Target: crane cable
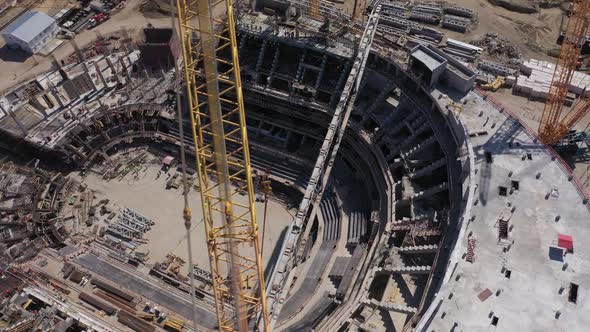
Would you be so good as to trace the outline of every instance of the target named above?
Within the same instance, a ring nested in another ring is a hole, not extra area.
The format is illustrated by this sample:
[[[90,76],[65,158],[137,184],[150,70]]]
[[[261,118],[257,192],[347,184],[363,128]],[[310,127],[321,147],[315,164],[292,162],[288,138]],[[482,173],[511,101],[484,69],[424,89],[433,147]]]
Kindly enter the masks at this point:
[[[269,167],[262,176],[261,187],[262,185],[262,190],[264,194],[264,204],[263,225],[262,232],[261,249],[261,253],[260,255],[263,259],[264,246],[265,238],[266,240],[265,234],[267,219],[267,211],[269,194],[272,194],[272,189],[270,177],[271,171]]]
[[[182,177],[184,206],[183,211],[183,219],[186,232],[188,255],[188,273],[190,282],[190,286],[193,321],[193,327],[196,332],[197,319],[195,287],[193,271],[194,267],[193,268],[192,246],[190,230],[191,230],[191,210],[188,203],[188,195],[190,188],[188,187],[187,172],[184,138],[184,133],[182,117],[182,108],[180,95],[181,85],[180,76],[178,72],[178,57],[173,55],[174,69],[174,80],[175,78],[174,89],[177,115],[179,130],[179,137],[180,153]],[[174,0],[170,0],[170,6],[171,26],[173,33],[172,38],[177,35],[178,39],[177,42],[180,43],[180,38],[182,38],[176,28],[174,17]]]

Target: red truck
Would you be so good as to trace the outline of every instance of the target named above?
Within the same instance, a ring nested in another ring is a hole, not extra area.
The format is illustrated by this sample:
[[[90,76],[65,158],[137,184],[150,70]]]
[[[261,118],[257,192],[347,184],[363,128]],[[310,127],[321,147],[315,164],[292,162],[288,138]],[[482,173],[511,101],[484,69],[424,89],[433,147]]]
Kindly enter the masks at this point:
[[[91,29],[99,25],[110,18],[108,13],[98,13],[90,18],[89,21],[89,27],[87,28]]]

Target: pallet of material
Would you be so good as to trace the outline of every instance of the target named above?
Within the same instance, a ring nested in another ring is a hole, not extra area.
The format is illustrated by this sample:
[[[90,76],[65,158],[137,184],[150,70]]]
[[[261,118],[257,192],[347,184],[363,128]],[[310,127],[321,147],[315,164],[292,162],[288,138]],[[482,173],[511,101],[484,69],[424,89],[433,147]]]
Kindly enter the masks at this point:
[[[444,11],[442,7],[442,6],[435,4],[432,3],[428,4],[420,4],[413,7],[413,11],[425,13],[432,14],[440,16],[442,15]]]
[[[131,295],[106,283],[95,278],[91,279],[91,284],[95,285],[96,287],[100,288],[105,291],[115,295],[129,302],[133,302],[134,298],[135,297]]]
[[[460,50],[474,54],[478,54],[482,53],[483,49],[479,47],[451,38],[447,38],[446,42],[448,46],[453,48],[460,49]]]
[[[550,86],[555,69],[555,65],[546,61],[543,61],[532,59],[526,61],[521,65],[520,70],[532,80],[538,82],[542,82],[548,86]],[[570,92],[579,95],[586,91],[590,86],[590,75],[581,72],[575,71],[570,84],[568,88]]]
[[[99,299],[87,293],[83,292],[79,294],[80,299],[103,311],[108,315],[113,315],[115,314],[117,310],[113,307]]]
[[[403,11],[407,10],[407,8],[404,4],[386,1],[381,3],[382,5],[382,9],[389,10]]]
[[[131,314],[124,311],[120,311],[117,316],[120,323],[136,331],[141,332],[154,332],[156,327],[153,325]]]
[[[448,29],[457,31],[462,33],[466,33],[469,28],[470,24],[463,21],[456,20],[449,18],[445,18],[442,23],[443,27]]]
[[[100,292],[95,293],[95,295],[109,303],[117,307],[122,310],[132,313],[136,311],[135,307],[132,303],[124,302],[124,300],[120,299],[113,295],[111,295],[102,291],[98,291]]]
[[[476,14],[475,12],[469,9],[463,7],[457,6],[450,6],[444,8],[444,12],[447,13],[458,16],[469,18],[473,18],[477,15]]]
[[[433,14],[431,14],[420,12],[413,11],[410,15],[410,19],[413,20],[427,23],[437,25],[441,22],[441,17]]]

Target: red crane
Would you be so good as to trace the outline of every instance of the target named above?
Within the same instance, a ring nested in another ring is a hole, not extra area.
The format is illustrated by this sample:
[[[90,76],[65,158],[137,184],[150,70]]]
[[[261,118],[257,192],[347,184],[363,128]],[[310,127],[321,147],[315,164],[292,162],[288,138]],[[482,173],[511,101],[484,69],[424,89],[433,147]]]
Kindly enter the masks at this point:
[[[543,112],[539,129],[539,137],[546,144],[552,145],[556,144],[569,133],[570,129],[586,115],[590,109],[590,92],[584,91],[579,100],[569,111],[565,109],[564,105],[568,92],[569,87],[578,64],[582,48],[588,37],[590,30],[590,1],[584,0],[574,0],[572,4],[572,10],[566,28],[560,54],[553,77],[547,101]]]

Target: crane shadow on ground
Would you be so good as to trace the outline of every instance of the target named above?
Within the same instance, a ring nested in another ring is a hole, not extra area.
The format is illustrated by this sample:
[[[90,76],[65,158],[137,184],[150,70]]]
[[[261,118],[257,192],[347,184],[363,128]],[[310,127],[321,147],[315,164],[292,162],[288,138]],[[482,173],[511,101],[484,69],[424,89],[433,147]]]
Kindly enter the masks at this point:
[[[6,45],[4,45],[0,50],[0,60],[7,62],[13,62],[22,63],[29,59],[33,55],[29,53],[18,49],[10,48]]]
[[[285,227],[281,232],[280,236],[273,249],[273,251],[269,260],[268,264],[266,264],[264,271],[264,280],[268,283],[270,274],[274,268],[281,253],[282,244],[284,241],[286,237],[289,227]]]

